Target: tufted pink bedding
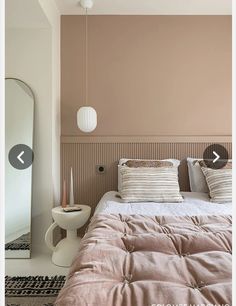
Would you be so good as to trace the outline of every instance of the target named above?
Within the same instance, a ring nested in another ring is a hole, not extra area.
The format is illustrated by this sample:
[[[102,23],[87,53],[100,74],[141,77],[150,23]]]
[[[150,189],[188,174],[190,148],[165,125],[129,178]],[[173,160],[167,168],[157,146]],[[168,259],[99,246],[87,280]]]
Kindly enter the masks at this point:
[[[67,282],[56,300],[55,306],[132,306],[181,305],[198,305],[202,306],[223,305],[231,305],[231,220],[231,216],[200,216],[196,217],[178,216],[171,216],[155,217],[136,215],[113,215],[97,214],[91,221],[88,231],[82,240],[80,250],[72,265]]]

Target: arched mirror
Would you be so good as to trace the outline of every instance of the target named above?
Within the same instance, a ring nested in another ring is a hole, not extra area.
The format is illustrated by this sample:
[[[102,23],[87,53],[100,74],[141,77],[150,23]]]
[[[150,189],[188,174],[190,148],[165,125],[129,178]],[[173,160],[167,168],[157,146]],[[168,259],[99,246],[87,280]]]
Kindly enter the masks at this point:
[[[31,209],[32,187],[32,169],[33,153],[31,154],[33,147],[34,104],[34,96],[30,87],[21,80],[13,78],[6,78],[5,82],[5,168],[5,254],[6,258],[30,258],[31,252]]]

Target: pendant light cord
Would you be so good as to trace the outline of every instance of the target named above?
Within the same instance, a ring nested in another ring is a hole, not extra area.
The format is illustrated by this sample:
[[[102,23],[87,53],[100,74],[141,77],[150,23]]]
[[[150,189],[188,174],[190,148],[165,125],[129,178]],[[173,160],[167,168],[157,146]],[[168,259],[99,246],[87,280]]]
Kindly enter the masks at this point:
[[[87,107],[88,101],[88,53],[87,55],[88,51],[88,19],[87,21],[88,17],[88,13],[87,10],[88,10],[86,7],[86,15],[85,19],[86,17],[85,26],[85,53],[86,51],[85,58],[85,103]]]

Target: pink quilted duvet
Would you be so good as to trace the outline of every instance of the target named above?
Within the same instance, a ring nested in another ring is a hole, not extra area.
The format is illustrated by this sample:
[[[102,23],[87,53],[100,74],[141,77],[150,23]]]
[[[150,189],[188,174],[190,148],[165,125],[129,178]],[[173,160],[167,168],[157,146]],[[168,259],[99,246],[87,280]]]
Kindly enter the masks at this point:
[[[205,306],[220,305],[231,305],[231,216],[203,216],[191,217],[169,216],[155,217],[136,215],[111,215],[99,214],[92,218],[88,231],[82,240],[80,249],[71,267],[67,282],[56,300],[55,306],[127,306],[192,305]]]

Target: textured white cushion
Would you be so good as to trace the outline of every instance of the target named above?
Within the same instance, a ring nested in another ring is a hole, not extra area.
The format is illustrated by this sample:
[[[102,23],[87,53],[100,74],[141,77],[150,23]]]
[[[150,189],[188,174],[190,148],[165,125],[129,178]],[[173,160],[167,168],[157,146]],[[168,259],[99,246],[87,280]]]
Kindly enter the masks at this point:
[[[206,179],[210,193],[210,197],[212,202],[219,203],[223,203],[232,202],[232,169],[220,169],[216,170],[209,168],[201,167],[203,168],[201,168],[206,178]]]
[[[126,158],[122,158],[119,160],[118,169],[118,190],[120,193],[121,189],[121,177],[120,170],[119,166],[123,165],[125,163],[130,160],[143,161],[153,161],[155,160],[147,159],[138,159]],[[180,163],[180,161],[175,159],[166,159],[162,160],[159,161],[167,161],[172,163],[174,167],[178,167]]]
[[[183,201],[180,191],[178,180],[178,172],[177,167],[148,167],[132,168],[125,166],[119,166],[120,170],[121,178],[121,189],[120,193],[121,197],[124,202],[140,202],[149,201],[163,203],[163,202],[174,203]]]
[[[208,193],[209,191],[205,177],[201,169],[201,167],[197,161],[201,160],[203,159],[196,158],[192,158],[188,157],[187,160],[188,170],[190,185],[190,190],[193,192],[201,192]]]

